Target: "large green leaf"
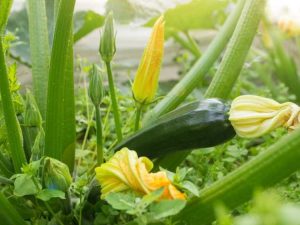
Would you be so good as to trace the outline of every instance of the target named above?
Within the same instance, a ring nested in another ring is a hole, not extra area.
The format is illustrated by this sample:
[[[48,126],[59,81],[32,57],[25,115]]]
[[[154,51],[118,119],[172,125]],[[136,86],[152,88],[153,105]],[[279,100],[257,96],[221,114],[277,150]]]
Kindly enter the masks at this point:
[[[219,12],[224,9],[227,5],[229,1],[219,0],[194,0],[187,4],[179,5],[177,7],[167,10],[164,14],[167,29],[173,29],[177,30],[184,31],[192,29],[205,29],[214,28],[216,24],[220,22],[220,19],[224,19],[224,17],[219,17]]]
[[[11,55],[23,63],[30,66],[32,64],[30,55],[29,34],[28,16],[27,11],[24,6],[20,11],[16,11],[12,13],[9,19],[7,27],[8,31],[13,32],[18,39],[14,41],[10,50]],[[101,15],[90,10],[88,11],[80,11],[75,13],[74,18],[74,40],[75,42],[79,40],[97,28],[102,26],[105,18]],[[51,4],[46,1],[47,12],[49,33],[49,42],[50,46],[52,45],[53,35],[53,26],[54,22],[52,12],[50,12]]]
[[[89,10],[90,11],[83,11],[77,12],[74,16],[74,42],[76,42],[88,34],[92,31],[100,27],[104,24],[105,17],[93,11]]]
[[[171,0],[162,1],[160,0],[155,0],[150,3],[146,0],[108,0],[106,7],[106,11],[113,11],[115,18],[118,22],[125,23],[133,22],[134,23],[143,24],[151,19],[146,25],[152,25],[155,19],[152,19],[164,13],[166,21],[166,29],[170,28],[178,30],[200,29],[207,28],[213,28],[220,18],[218,12],[226,7],[229,1],[227,0],[194,0],[190,1],[184,0],[179,1]]]

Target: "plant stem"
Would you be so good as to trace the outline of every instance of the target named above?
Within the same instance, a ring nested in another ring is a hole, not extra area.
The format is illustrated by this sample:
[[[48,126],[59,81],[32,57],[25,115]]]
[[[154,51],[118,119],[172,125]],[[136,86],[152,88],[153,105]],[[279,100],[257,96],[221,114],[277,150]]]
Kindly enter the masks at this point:
[[[136,109],[136,115],[135,122],[134,131],[135,131],[139,130],[140,126],[140,122],[141,114],[143,106],[141,104],[137,104]]]
[[[117,136],[119,143],[122,139],[122,129],[120,117],[119,109],[115,91],[115,88],[114,81],[111,68],[111,64],[110,62],[106,62],[106,66],[108,78],[109,84],[110,95],[112,104],[114,118],[116,129]]]
[[[221,202],[225,203],[228,208],[233,209],[251,199],[253,192],[257,188],[261,187],[266,188],[270,187],[300,169],[299,159],[300,161],[300,129],[298,129],[283,137],[277,142],[266,150],[225,177],[202,190],[199,198],[195,198],[190,201],[186,207],[176,218],[189,224],[195,224],[194,221],[200,221],[196,224],[207,225],[214,221],[215,218],[214,207],[216,203]]]
[[[6,126],[7,130],[7,135],[14,168],[17,173],[21,172],[22,165],[26,163],[26,159],[22,143],[21,129],[16,116],[10,92],[9,83],[6,64],[5,59],[5,55],[3,45],[3,38],[0,33],[0,72],[1,70],[0,79],[0,91],[3,107],[2,106]]]
[[[146,124],[148,124],[162,115],[172,110],[182,103],[189,94],[198,86],[200,82],[219,57],[221,53],[227,44],[234,30],[238,20],[240,16],[246,0],[239,0],[239,1],[235,9],[228,18],[222,28],[202,56],[193,66],[190,70],[176,86],[167,94],[163,100],[159,102],[156,106],[145,115],[145,120]]]
[[[236,28],[231,38],[221,63],[216,74],[213,79],[205,94],[205,98],[211,98],[213,97],[227,99],[241,71],[250,48],[254,38],[260,21],[264,12],[265,0],[248,0],[239,20]]]
[[[50,55],[48,35],[47,20],[45,2],[44,0],[27,0],[28,16],[29,23],[30,51],[32,62],[32,74],[34,94],[42,116],[44,120],[46,115],[47,93],[48,78],[50,59]]]
[[[101,115],[100,108],[99,106],[95,106],[96,112],[96,128],[97,146],[97,159],[98,165],[101,165],[103,162],[103,149],[102,132],[102,128]]]
[[[0,183],[3,184],[13,185],[15,183],[13,181],[5,177],[1,176],[0,177]]]
[[[191,42],[188,42],[183,39],[178,33],[179,32],[174,32],[173,31],[172,36],[176,42],[177,42],[183,47],[187,50],[191,52],[196,58],[199,58],[201,55],[199,49],[195,48],[195,46],[191,45]]]
[[[52,209],[50,205],[46,202],[44,202],[45,205],[47,209],[55,219],[56,220],[58,224],[63,225],[65,224],[59,219],[61,218],[58,218],[54,211]]]
[[[70,141],[70,135],[73,135],[74,130],[70,133],[65,131],[75,128],[73,123],[74,120],[73,115],[69,114],[69,119],[67,113],[74,112],[74,105],[73,98],[74,92],[72,92],[73,79],[73,75],[68,64],[72,54],[72,50],[71,50],[73,43],[71,39],[72,32],[73,14],[75,4],[75,0],[69,0],[67,1],[61,1],[57,18],[57,22],[55,26],[55,31],[51,56],[49,75],[47,99],[46,127],[45,132],[45,155],[62,161],[66,156],[68,151],[72,152],[72,159],[74,155],[73,151],[75,143],[75,139]],[[71,171],[73,166],[69,163],[72,161],[71,157],[66,160]],[[68,141],[69,146],[66,145]]]

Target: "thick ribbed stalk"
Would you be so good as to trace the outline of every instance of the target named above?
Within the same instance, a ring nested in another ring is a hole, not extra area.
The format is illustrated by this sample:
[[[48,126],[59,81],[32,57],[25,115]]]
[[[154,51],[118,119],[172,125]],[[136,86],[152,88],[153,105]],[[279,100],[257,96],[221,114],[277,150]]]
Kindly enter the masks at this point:
[[[68,107],[74,107],[73,96],[66,96],[69,95],[74,95],[71,87],[73,84],[73,78],[68,76],[73,76],[73,73],[69,72],[70,65],[68,65],[71,53],[70,49],[72,46],[72,42],[70,37],[72,33],[73,13],[75,2],[75,0],[63,0],[60,4],[55,30],[50,64],[47,100],[47,105],[45,139],[45,155],[61,160],[66,157],[68,150],[67,141],[70,136],[66,132],[67,121],[73,121],[73,119],[67,120],[67,110],[69,111]],[[69,144],[73,145],[75,144],[72,140]],[[69,167],[72,168],[72,165],[70,165],[68,160]],[[67,101],[71,104],[67,105],[66,101]]]
[[[231,39],[226,50],[223,58],[219,68],[212,81],[205,95],[206,98],[216,97],[223,98],[223,99],[228,97],[237,79],[244,64],[245,60],[254,38],[260,21],[264,12],[265,0],[248,0],[243,10],[239,21]]]
[[[99,106],[95,106],[96,118],[96,128],[97,146],[97,159],[98,165],[101,165],[103,162],[103,149],[102,132],[102,126],[101,115],[100,108]]]
[[[176,217],[178,220],[186,222],[186,224],[196,224],[207,225],[214,221],[215,217],[214,212],[214,207],[217,202],[222,202],[231,209],[233,209],[243,203],[251,199],[254,190],[259,187],[268,188],[300,169],[300,129],[299,129],[283,137],[276,143],[247,163],[242,166],[219,181],[201,191],[201,197],[192,199],[181,213]]]
[[[50,55],[48,35],[47,22],[45,0],[27,0],[28,13],[29,25],[29,31],[32,66],[33,87],[35,98],[39,107],[42,116],[45,120],[46,113],[47,95],[48,75],[49,71]]]
[[[108,78],[109,84],[110,95],[113,112],[114,117],[115,125],[117,136],[119,143],[122,139],[122,128],[120,116],[119,108],[117,99],[116,94],[115,88],[114,81],[111,68],[111,64],[110,62],[106,62],[106,66]]]
[[[75,108],[75,104],[74,81],[74,65],[73,42],[73,36],[71,31],[70,38],[68,47],[67,60],[67,64],[65,73],[66,73],[65,79],[64,94],[64,125],[63,129],[65,134],[65,137],[63,141],[63,162],[69,166],[70,171],[73,171],[75,159],[76,132]]]
[[[1,207],[0,208],[0,212],[1,224],[10,225],[25,225],[28,223],[25,223],[25,222],[20,215],[13,206],[7,199],[1,191],[0,194],[0,203]]]
[[[189,94],[197,87],[204,76],[209,70],[213,65],[218,58],[228,42],[233,32],[239,18],[244,5],[247,0],[239,0],[239,1],[235,9],[232,13],[228,18],[222,28],[202,56],[194,65],[190,70],[183,78],[166,96],[166,97],[155,106],[154,109],[148,112],[145,117],[145,122],[148,123],[162,115],[172,110],[182,103]]]
[[[15,171],[19,173],[21,170],[22,165],[26,163],[25,153],[24,152],[22,142],[21,129],[16,116],[13,104],[11,95],[10,94],[9,83],[6,64],[5,59],[5,55],[3,47],[3,38],[0,33],[0,91],[3,108],[2,106],[6,126],[7,130],[7,136],[10,150]]]

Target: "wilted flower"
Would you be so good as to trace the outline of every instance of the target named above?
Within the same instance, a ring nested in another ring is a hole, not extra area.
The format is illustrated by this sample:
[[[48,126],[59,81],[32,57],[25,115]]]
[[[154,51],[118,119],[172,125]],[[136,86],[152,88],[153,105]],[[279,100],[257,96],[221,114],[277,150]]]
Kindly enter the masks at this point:
[[[296,104],[289,102],[283,103],[281,104],[271,99],[261,97],[252,95],[245,95],[237,97],[232,103],[231,108],[229,114],[229,119],[235,130],[238,135],[242,137],[252,138],[261,136],[281,126],[286,127],[290,129],[295,129],[299,123],[300,119],[300,108]]]
[[[101,197],[104,198],[108,193],[113,192],[118,192],[128,190],[132,190],[137,193],[145,195],[158,189],[163,187],[164,191],[162,197],[162,198],[167,199],[185,199],[185,194],[181,193],[171,182],[168,178],[165,172],[149,173],[153,167],[153,163],[146,157],[138,157],[137,153],[126,148],[124,148],[119,151],[107,162],[103,164],[95,169],[96,173],[96,177],[102,187],[101,191],[102,193]]]
[[[104,62],[110,62],[112,59],[116,51],[115,37],[115,33],[114,26],[113,15],[111,11],[106,18],[105,23],[103,30],[103,32],[101,36],[100,43],[99,51],[102,58]]]
[[[135,78],[132,88],[133,95],[135,100],[140,103],[143,104],[151,103],[155,96],[158,84],[158,82],[163,55],[164,49],[164,20],[162,15],[156,22],[153,29],[150,39],[145,49],[138,69]]]
[[[89,86],[88,93],[89,91],[89,96],[92,102],[95,106],[99,106],[102,100],[103,94],[103,87],[102,78],[99,70],[95,64],[94,63],[90,71],[90,77]]]
[[[63,191],[67,191],[72,181],[72,178],[70,174],[68,166],[60,161],[53,158],[47,157],[44,158],[43,177],[43,183],[46,188],[51,189],[55,189]]]

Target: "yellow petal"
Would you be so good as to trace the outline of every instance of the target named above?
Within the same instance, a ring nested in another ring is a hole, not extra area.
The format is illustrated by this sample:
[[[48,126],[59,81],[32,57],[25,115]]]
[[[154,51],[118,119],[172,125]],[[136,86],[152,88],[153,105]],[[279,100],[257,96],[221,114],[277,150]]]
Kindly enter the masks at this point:
[[[164,186],[164,193],[162,198],[171,199],[177,198],[182,199],[185,195],[176,189],[173,185],[173,187],[169,186],[172,185],[165,172],[149,173],[153,167],[153,163],[147,158],[143,157],[138,158],[138,157],[135,151],[132,151],[126,148],[124,148],[119,151],[107,162],[103,164],[95,169],[96,173],[96,177],[100,184],[102,188],[101,193],[102,193],[101,197],[104,198],[108,193],[113,192],[117,192],[127,190],[132,190],[142,195],[147,194],[160,188]]]
[[[155,96],[157,89],[160,70],[161,65],[163,56],[164,48],[164,20],[162,15],[156,22],[153,28],[153,30],[150,38],[145,49],[138,69],[133,83],[132,90],[134,98],[136,101],[142,104],[147,104],[152,102]]]

